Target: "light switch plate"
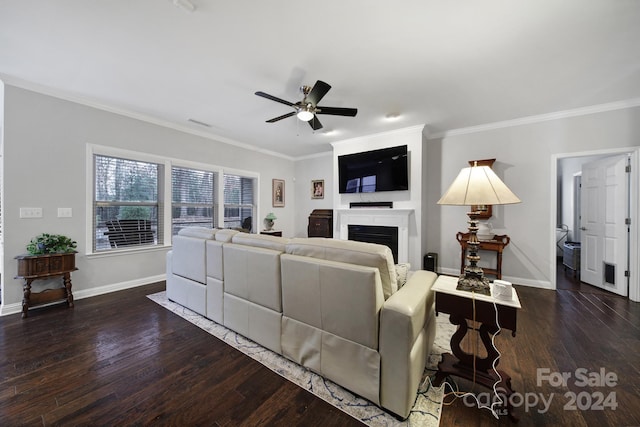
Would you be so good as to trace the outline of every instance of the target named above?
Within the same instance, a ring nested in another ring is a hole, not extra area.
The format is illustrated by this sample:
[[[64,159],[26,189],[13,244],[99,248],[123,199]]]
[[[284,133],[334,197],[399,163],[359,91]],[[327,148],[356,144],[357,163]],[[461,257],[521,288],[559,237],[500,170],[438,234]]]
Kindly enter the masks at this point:
[[[60,218],[66,217],[67,218],[73,217],[72,216],[72,208],[58,208],[58,212],[57,216]]]
[[[20,210],[19,214],[20,218],[42,218],[43,214],[43,212],[42,208],[38,207],[21,207]]]

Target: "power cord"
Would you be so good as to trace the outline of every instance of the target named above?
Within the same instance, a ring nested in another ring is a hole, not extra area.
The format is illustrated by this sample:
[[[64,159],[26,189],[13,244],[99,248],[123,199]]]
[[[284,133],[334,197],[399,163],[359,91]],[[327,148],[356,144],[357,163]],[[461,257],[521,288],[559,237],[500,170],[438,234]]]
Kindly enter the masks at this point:
[[[427,381],[429,382],[429,387],[440,388],[448,386],[452,391],[443,395],[443,405],[448,406],[452,404],[458,398],[463,398],[467,396],[473,397],[479,409],[489,409],[493,416],[499,420],[499,415],[494,407],[496,405],[504,405],[505,403],[497,390],[497,386],[502,382],[502,377],[496,367],[501,354],[495,344],[495,338],[500,333],[501,329],[499,322],[498,309],[494,296],[492,302],[494,307],[495,317],[495,322],[498,329],[491,337],[491,345],[498,355],[492,362],[492,367],[498,378],[491,388],[498,399],[489,406],[481,404],[476,395],[471,392],[460,392],[457,385],[450,377],[446,377],[444,382],[439,387],[435,387],[432,383],[429,375],[421,385],[421,390]],[[476,315],[475,292],[472,292],[473,316],[473,322],[476,323]],[[473,363],[473,382],[475,387],[476,371],[476,355],[474,352]],[[447,397],[453,395],[454,399],[448,402],[444,401]],[[455,384],[455,388],[447,381],[449,380]],[[477,334],[476,336],[476,347],[477,345]]]

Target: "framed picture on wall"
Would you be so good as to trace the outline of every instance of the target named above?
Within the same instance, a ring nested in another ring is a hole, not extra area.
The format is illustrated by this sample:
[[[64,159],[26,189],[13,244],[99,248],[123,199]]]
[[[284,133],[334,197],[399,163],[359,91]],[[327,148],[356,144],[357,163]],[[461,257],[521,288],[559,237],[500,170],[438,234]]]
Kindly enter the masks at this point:
[[[281,179],[272,179],[272,203],[273,207],[285,207],[285,181]]]
[[[314,199],[323,199],[324,197],[324,180],[312,180],[311,183],[311,198]]]

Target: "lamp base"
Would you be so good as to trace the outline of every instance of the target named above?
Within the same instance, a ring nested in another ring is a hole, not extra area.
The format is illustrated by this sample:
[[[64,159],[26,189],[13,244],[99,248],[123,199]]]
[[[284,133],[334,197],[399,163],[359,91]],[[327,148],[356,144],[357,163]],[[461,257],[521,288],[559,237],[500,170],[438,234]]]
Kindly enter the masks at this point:
[[[456,289],[459,290],[474,292],[479,294],[491,296],[489,280],[486,277],[468,274],[464,274],[459,277],[458,283]]]

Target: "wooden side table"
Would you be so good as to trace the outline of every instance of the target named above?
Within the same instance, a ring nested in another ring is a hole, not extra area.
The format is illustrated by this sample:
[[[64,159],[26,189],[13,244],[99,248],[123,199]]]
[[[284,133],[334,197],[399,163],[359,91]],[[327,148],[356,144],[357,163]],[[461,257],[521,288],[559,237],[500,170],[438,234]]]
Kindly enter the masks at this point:
[[[496,269],[488,268],[483,268],[484,273],[494,275],[498,279],[502,279],[502,254],[505,247],[509,244],[510,240],[509,235],[494,235],[491,240],[480,240],[479,250],[492,251],[497,253]],[[457,232],[456,237],[462,248],[461,255],[461,266],[460,273],[463,274],[466,261],[467,249],[468,247],[469,233]]]
[[[15,278],[24,280],[23,289],[22,314],[22,318],[28,318],[28,308],[35,306],[57,301],[61,301],[66,300],[69,307],[74,307],[74,302],[72,293],[71,272],[78,270],[75,266],[75,252],[70,253],[33,255],[21,255],[14,257],[18,262],[18,273]],[[63,287],[55,289],[48,289],[41,292],[31,292],[31,285],[34,280],[50,278],[58,276],[63,276]]]
[[[499,354],[492,344],[491,337],[501,329],[510,329],[514,338],[516,331],[517,310],[521,307],[517,292],[513,289],[512,300],[505,300],[497,299],[491,296],[456,289],[458,277],[439,276],[431,289],[436,292],[435,305],[436,313],[446,313],[450,315],[450,322],[459,327],[452,337],[450,343],[453,354],[449,353],[443,355],[442,361],[438,365],[438,370],[433,384],[439,387],[447,376],[452,375],[467,379],[490,389],[497,383],[497,388],[505,393],[501,394],[507,400],[505,408],[508,415],[514,422],[518,419],[509,402],[509,398],[514,392],[511,385],[511,378],[508,374],[501,370],[494,369],[493,364],[498,365],[499,361]],[[478,330],[479,335],[487,354],[484,358],[466,352],[459,346],[470,328],[475,327],[468,325],[467,320],[480,323]],[[493,294],[493,283],[490,288]],[[498,321],[496,324],[496,309]]]

